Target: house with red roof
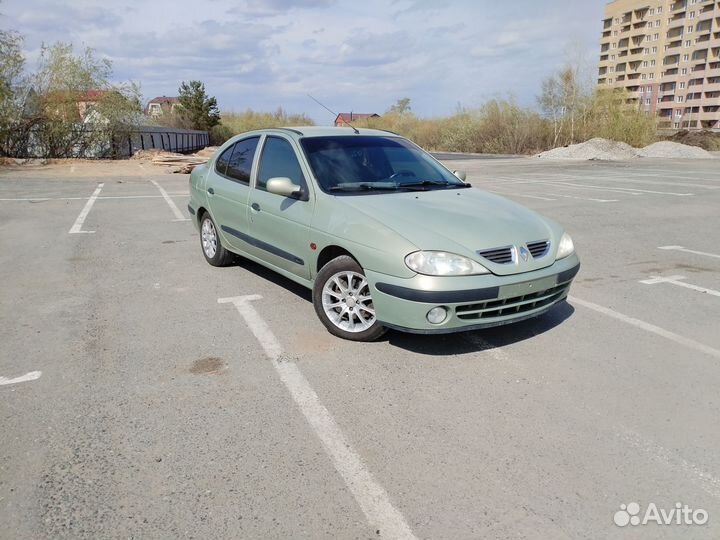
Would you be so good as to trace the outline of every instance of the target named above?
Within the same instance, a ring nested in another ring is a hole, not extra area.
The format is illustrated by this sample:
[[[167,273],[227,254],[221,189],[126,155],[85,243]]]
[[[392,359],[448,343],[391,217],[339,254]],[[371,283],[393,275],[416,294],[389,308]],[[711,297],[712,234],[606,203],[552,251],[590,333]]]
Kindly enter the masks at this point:
[[[148,102],[146,109],[146,115],[153,117],[158,117],[164,114],[174,112],[176,108],[181,106],[178,97],[159,96],[154,98]]]
[[[350,112],[348,113],[339,113],[336,117],[334,125],[337,127],[347,126],[353,123],[353,121],[370,118],[379,118],[380,115],[373,113],[358,113]]]

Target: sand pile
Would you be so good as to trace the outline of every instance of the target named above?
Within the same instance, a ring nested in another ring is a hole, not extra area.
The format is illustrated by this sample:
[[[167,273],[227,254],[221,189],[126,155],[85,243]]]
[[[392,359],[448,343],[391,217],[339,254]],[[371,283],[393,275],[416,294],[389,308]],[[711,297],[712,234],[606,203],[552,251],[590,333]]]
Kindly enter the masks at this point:
[[[569,146],[556,148],[539,154],[538,157],[542,159],[594,160],[616,161],[630,159],[636,157],[636,149],[625,143],[612,141],[600,138],[595,138],[585,142]]]
[[[636,149],[625,143],[612,141],[600,138],[595,138],[583,143],[557,148],[541,153],[537,157],[543,159],[574,160],[595,160],[616,161],[627,160],[638,157],[649,158],[698,159],[714,159],[712,155],[704,149],[675,142],[667,141],[658,142],[641,149]]]
[[[637,157],[654,158],[698,159],[708,159],[713,157],[709,152],[701,148],[670,141],[661,141],[645,147],[637,151]]]

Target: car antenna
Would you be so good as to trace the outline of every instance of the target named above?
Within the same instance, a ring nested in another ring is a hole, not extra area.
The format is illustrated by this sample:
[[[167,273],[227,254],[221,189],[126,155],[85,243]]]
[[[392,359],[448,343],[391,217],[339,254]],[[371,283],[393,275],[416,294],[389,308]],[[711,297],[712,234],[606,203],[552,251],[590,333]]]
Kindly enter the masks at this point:
[[[338,114],[333,111],[323,104],[318,100],[308,93],[307,96],[309,97],[314,101],[325,109],[332,114],[337,118]],[[343,119],[343,122],[353,129],[355,134],[360,134],[359,130],[352,125],[350,123]]]

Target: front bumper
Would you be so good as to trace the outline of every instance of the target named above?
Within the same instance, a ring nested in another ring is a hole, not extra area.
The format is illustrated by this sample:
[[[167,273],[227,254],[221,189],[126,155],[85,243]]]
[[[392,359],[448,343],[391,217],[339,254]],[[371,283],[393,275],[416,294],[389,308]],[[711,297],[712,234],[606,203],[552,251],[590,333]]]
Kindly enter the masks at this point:
[[[367,270],[366,276],[372,288],[373,303],[379,320],[387,327],[414,333],[449,333],[497,326],[520,321],[540,315],[564,300],[568,296],[570,286],[580,267],[579,258],[574,254],[542,269],[508,276],[487,275],[455,277],[437,277],[417,275],[409,279],[395,277]],[[431,324],[426,318],[428,311],[439,306],[446,308],[448,313],[446,318],[441,324]]]

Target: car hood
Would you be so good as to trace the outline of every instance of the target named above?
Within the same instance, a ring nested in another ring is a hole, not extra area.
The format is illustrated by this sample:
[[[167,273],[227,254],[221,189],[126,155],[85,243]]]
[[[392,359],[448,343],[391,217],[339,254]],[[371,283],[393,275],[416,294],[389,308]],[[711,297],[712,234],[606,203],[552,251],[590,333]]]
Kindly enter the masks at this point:
[[[554,262],[557,247],[562,231],[559,225],[520,205],[499,196],[474,188],[439,190],[354,196],[338,196],[338,202],[364,214],[408,240],[420,250],[438,250],[451,252],[470,257],[479,262],[496,274],[506,275],[539,269],[550,265]],[[520,259],[514,264],[495,264],[481,257],[477,252],[482,250],[507,246],[524,246],[527,242],[551,240],[551,248],[546,256],[536,260],[531,257],[526,261]]]

